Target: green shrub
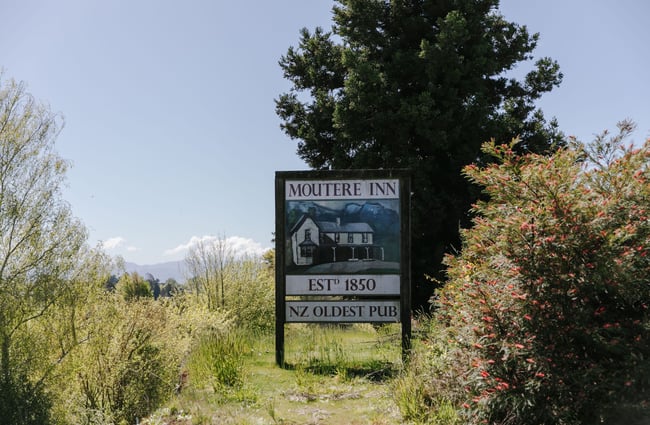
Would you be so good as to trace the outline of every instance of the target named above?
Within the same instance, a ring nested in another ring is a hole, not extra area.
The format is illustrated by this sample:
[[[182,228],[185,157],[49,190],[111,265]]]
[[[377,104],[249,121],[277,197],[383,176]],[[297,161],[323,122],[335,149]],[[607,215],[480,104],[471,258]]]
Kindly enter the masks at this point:
[[[189,292],[201,303],[207,306],[209,310],[228,312],[236,326],[264,332],[271,331],[274,325],[274,298],[275,294],[274,277],[274,251],[269,250],[262,257],[236,255],[235,248],[229,238],[222,236],[214,240],[202,241],[188,253],[185,260],[190,277],[188,281]]]
[[[240,388],[244,382],[244,365],[245,355],[250,351],[243,335],[237,331],[208,332],[200,337],[196,346],[192,351],[188,359],[187,366],[191,384],[198,389],[210,388],[216,393],[227,393],[232,389]]]
[[[85,424],[110,423],[135,423],[155,409],[172,394],[178,380],[181,358],[176,346],[175,330],[170,315],[170,310],[167,306],[152,299],[133,299],[127,302],[115,294],[105,294],[104,298],[96,300],[88,312],[94,318],[88,329],[88,340],[73,353],[66,367],[67,382],[62,382],[65,387],[58,390],[69,395],[70,403],[65,422]]]
[[[408,363],[400,375],[392,382],[392,388],[395,401],[404,419],[418,424],[459,425],[464,423],[455,407],[462,404],[464,395],[462,388],[458,387],[457,377],[462,374],[464,370],[457,368],[468,359],[463,353],[452,349],[453,345],[444,340],[443,335],[444,330],[431,319],[423,317],[419,319],[419,325],[428,336],[423,345],[418,341],[414,346]]]
[[[464,170],[472,181],[484,187],[488,199],[475,206],[474,228],[463,232],[463,250],[460,256],[447,258],[449,282],[438,294],[436,318],[447,326],[439,336],[460,361],[450,361],[456,386],[464,391],[464,401],[455,404],[468,423],[513,424],[540,424],[647,423],[650,413],[650,284],[650,140],[639,149],[622,147],[622,140],[632,127],[622,122],[620,134],[612,138],[600,137],[589,147],[576,144],[549,157],[534,155],[516,156],[511,146],[484,145],[485,152],[496,157],[499,163],[482,168],[471,166]]]
[[[266,263],[259,258],[247,258],[235,260],[228,265],[228,270],[225,289],[226,310],[230,313],[238,327],[243,327],[255,331],[267,332],[274,330],[275,318],[275,298],[274,273],[273,266],[268,263],[268,258],[273,255],[272,250],[265,255]]]
[[[431,414],[432,409],[429,403],[430,399],[427,395],[427,387],[421,376],[415,373],[413,367],[403,375],[396,379],[393,384],[394,399],[399,409],[403,419],[410,422],[419,423],[425,423]]]
[[[127,301],[131,301],[140,298],[152,298],[153,294],[150,286],[148,282],[136,272],[131,273],[124,273],[118,280],[116,288],[117,292]]]
[[[3,423],[17,425],[42,425],[50,423],[50,416],[51,400],[44,391],[42,386],[35,385],[25,376],[10,376],[0,380],[0,422]]]

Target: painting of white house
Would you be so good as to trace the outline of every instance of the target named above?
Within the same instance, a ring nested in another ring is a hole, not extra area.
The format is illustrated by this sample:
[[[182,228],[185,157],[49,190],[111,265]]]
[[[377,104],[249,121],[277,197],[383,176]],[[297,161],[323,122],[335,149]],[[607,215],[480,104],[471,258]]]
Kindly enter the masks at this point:
[[[400,234],[399,205],[397,200],[378,201],[374,200],[362,201],[355,200],[354,202],[328,201],[287,201],[287,241],[286,245],[287,273],[366,273],[370,271],[378,273],[394,273],[398,271],[400,258],[399,248]]]

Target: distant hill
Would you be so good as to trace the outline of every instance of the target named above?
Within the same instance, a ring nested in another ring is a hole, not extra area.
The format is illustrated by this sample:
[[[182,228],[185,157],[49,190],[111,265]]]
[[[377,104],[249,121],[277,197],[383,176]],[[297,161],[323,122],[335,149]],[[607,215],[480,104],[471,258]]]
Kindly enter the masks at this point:
[[[125,266],[127,273],[136,272],[144,277],[148,273],[161,282],[165,282],[168,278],[174,278],[177,282],[182,283],[186,282],[186,277],[184,273],[185,267],[184,261],[174,261],[170,262],[167,262],[150,265],[139,265],[134,263],[126,262]]]

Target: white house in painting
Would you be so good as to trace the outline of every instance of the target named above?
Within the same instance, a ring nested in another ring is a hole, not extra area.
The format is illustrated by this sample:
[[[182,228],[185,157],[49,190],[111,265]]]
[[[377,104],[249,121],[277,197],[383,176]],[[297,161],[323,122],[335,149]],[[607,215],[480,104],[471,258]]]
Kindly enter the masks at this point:
[[[298,221],[290,231],[292,257],[295,265],[308,265],[341,261],[374,261],[377,250],[374,244],[374,231],[368,223],[362,222],[341,223],[339,218],[334,221],[316,221],[312,216],[305,214]],[[378,252],[383,253],[383,249]]]

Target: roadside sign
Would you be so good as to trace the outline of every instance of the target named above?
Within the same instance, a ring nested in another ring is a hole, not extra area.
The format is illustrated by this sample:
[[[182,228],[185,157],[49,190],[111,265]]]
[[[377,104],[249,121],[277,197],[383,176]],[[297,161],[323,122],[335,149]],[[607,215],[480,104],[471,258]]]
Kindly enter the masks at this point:
[[[402,346],[404,354],[410,347],[410,179],[407,170],[340,170],[336,171],[276,171],[276,360],[279,365],[284,365],[284,324],[293,322],[374,323],[400,322],[402,327]]]

